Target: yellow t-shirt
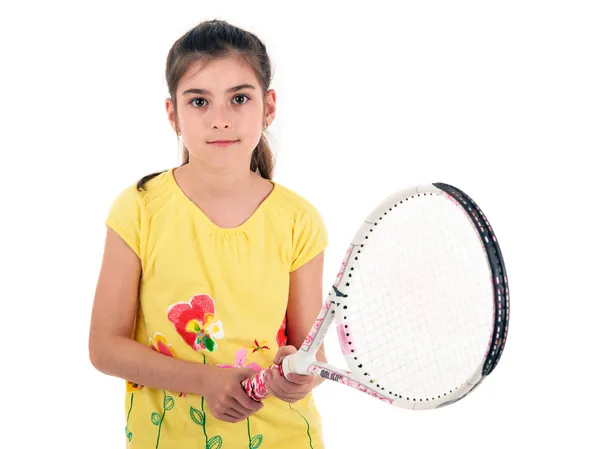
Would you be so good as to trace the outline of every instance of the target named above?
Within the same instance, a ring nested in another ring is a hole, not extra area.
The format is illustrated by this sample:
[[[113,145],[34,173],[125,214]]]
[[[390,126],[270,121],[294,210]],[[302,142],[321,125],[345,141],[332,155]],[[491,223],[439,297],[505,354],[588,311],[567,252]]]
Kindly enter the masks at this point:
[[[244,367],[258,369],[270,366],[279,346],[285,344],[285,318],[289,289],[290,273],[309,261],[327,247],[327,231],[320,214],[306,199],[275,182],[273,190],[248,220],[236,228],[222,228],[214,224],[180,189],[170,169],[149,181],[141,192],[133,184],[119,194],[111,207],[106,224],[120,235],[141,259],[142,271],[134,336],[135,340],[165,355],[199,363]],[[272,397],[265,399],[263,408],[243,422],[234,424],[218,420],[211,415],[202,397],[191,394],[155,389],[126,382],[125,410],[127,447],[133,449],[242,448],[260,449],[280,448],[323,448],[320,416],[311,394],[294,405]]]

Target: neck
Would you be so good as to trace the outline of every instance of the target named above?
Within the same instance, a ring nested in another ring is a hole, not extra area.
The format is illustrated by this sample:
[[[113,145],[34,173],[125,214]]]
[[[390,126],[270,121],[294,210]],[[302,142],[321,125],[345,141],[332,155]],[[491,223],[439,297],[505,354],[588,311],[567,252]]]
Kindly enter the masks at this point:
[[[255,181],[256,175],[250,171],[248,167],[242,166],[229,167],[222,170],[216,171],[207,167],[199,161],[190,158],[190,163],[181,168],[182,174],[191,182],[187,185],[193,186],[194,193],[199,196],[222,197],[229,197],[236,196],[249,191]]]

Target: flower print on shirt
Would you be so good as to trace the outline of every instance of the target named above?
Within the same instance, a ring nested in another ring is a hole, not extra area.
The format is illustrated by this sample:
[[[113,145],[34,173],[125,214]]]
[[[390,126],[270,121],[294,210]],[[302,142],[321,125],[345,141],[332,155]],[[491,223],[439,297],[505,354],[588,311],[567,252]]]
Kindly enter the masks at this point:
[[[233,365],[223,364],[219,364],[216,366],[223,368],[250,368],[259,373],[262,369],[256,362],[251,362],[246,365],[247,354],[247,350],[241,347],[236,353]]]
[[[175,351],[171,345],[167,343],[165,336],[157,332],[154,337],[150,339],[150,345],[153,350],[167,356],[175,358],[177,357]],[[187,397],[187,393],[180,392],[178,397]]]
[[[168,309],[168,318],[174,325],[178,333],[190,347],[196,351],[205,350],[212,352],[218,349],[216,340],[224,338],[224,331],[222,322],[215,319],[215,308],[214,301],[208,294],[194,295],[188,302],[181,302],[171,305]]]
[[[284,316],[283,321],[278,332],[276,336],[276,341],[279,347],[287,345],[286,321],[286,316]]]
[[[157,332],[149,341],[151,348],[157,352],[175,358],[177,357],[173,348],[170,344],[167,344],[166,338],[162,334]]]
[[[249,349],[252,349],[253,354],[260,351],[261,354],[264,350],[270,350],[270,347],[267,345],[269,341],[263,340],[259,342],[256,338],[253,343],[253,345],[249,346]]]

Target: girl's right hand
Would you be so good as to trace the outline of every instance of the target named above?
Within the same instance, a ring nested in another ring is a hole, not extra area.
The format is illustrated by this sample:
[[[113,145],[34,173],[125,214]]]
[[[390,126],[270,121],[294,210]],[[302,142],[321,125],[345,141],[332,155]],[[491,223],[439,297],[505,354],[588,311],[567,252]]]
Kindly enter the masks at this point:
[[[219,368],[217,366],[211,375],[211,383],[205,387],[204,397],[211,414],[216,418],[225,422],[236,423],[242,421],[259,410],[265,405],[261,402],[257,402],[249,397],[241,386],[242,381],[256,374],[255,371],[249,368]]]

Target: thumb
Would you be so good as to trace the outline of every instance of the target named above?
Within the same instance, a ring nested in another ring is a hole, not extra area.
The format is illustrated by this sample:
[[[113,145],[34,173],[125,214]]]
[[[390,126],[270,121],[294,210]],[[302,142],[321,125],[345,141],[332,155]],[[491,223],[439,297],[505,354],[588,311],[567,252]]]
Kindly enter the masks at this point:
[[[239,368],[236,373],[241,381],[246,380],[244,379],[250,378],[259,373],[256,372],[256,371],[250,368]]]
[[[294,346],[289,345],[280,347],[275,357],[274,358],[274,363],[278,365],[282,363],[283,359],[287,356],[297,352],[297,350]]]

